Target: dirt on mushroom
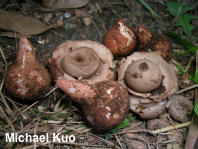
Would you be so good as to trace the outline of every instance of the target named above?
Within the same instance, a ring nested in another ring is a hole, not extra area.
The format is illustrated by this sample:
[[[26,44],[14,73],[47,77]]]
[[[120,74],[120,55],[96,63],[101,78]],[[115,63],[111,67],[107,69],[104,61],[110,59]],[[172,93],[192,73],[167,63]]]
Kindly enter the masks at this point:
[[[129,96],[127,92],[123,86],[117,82],[115,81],[109,81],[99,82],[91,86],[82,83],[78,81],[62,80],[58,79],[56,82],[58,87],[62,90],[75,101],[79,103],[82,106],[84,114],[86,118],[90,124],[98,129],[104,129],[108,130],[113,129],[121,123],[128,114],[129,110]]]

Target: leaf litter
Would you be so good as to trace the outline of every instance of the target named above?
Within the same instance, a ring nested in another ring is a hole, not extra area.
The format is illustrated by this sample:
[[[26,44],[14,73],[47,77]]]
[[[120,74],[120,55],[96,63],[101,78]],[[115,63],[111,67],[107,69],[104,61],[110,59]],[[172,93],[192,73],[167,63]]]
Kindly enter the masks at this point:
[[[21,34],[28,35],[36,35],[42,33],[51,28],[59,27],[56,24],[51,26],[48,26],[37,18],[33,17],[28,17],[21,14],[17,12],[11,11],[0,10],[0,21],[1,19],[0,27],[1,29],[15,31]]]
[[[165,128],[152,131],[147,129],[145,123],[147,122],[141,120],[140,122],[138,118],[132,122],[128,121],[125,124],[127,128],[122,128],[113,134],[109,133],[110,137],[108,140],[104,140],[106,132],[100,132],[89,126],[82,118],[76,121],[73,116],[73,111],[82,114],[81,108],[77,105],[71,105],[71,101],[67,96],[63,95],[57,98],[58,90],[52,90],[48,95],[49,99],[55,101],[55,104],[53,105],[54,111],[44,107],[41,111],[38,107],[45,104],[46,100],[36,102],[28,105],[30,106],[21,104],[7,97],[4,90],[5,89],[1,90],[2,105],[0,105],[1,115],[1,124],[0,129],[3,133],[8,132],[12,132],[20,134],[28,133],[32,135],[40,135],[48,133],[52,138],[52,133],[57,133],[70,135],[71,134],[75,135],[77,139],[74,143],[70,142],[65,143],[61,144],[58,141],[54,142],[50,139],[49,143],[35,143],[34,145],[30,143],[26,144],[20,143],[15,144],[15,148],[24,147],[28,148],[33,148],[44,146],[51,146],[51,148],[59,147],[74,148],[116,148],[127,148],[127,143],[124,139],[124,134],[131,136],[135,133],[135,138],[128,138],[130,142],[128,142],[130,146],[131,144],[129,143],[135,139],[142,143],[139,144],[145,148],[149,148],[160,147],[164,148],[165,144],[170,148],[176,148],[180,145],[178,144],[181,140],[181,137],[177,138],[178,137],[170,137],[172,135],[176,135],[180,136],[180,133],[186,131],[186,127],[190,126],[188,122],[183,125],[174,121],[172,122],[168,121],[169,125],[164,125]],[[33,21],[40,26],[45,27],[38,34],[45,32],[49,29],[47,25],[38,19],[41,22]],[[8,143],[5,147],[13,147],[14,143]],[[100,32],[103,28],[97,24],[98,30],[100,30],[96,32]],[[88,140],[90,138],[94,138],[94,141],[90,144]],[[176,144],[168,143],[168,141],[176,142]],[[163,138],[158,140],[156,136],[157,136]],[[30,19],[26,19],[31,22],[31,17],[27,17]],[[146,137],[142,137],[142,133],[146,135]],[[18,31],[10,28],[8,30]],[[89,13],[90,16],[93,16],[94,14]],[[20,14],[16,14],[20,19]],[[2,56],[5,57],[2,51],[1,49]],[[174,130],[175,131],[170,133],[170,130]],[[7,69],[7,63],[5,60],[6,67]],[[3,88],[3,80],[1,85]],[[50,102],[48,98],[46,102]],[[64,21],[69,23],[69,20]],[[169,140],[166,139],[169,135]],[[108,7],[104,8],[108,10]],[[104,13],[106,11],[103,9]],[[166,140],[167,142],[163,141]]]

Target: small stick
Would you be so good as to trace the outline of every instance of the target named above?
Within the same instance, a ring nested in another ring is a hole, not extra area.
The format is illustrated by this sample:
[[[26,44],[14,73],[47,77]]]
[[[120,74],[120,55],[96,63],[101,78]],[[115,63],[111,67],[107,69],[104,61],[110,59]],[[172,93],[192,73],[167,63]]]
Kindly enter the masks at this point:
[[[38,120],[34,129],[34,135],[36,135],[37,127],[39,121],[39,117]],[[37,147],[36,142],[34,142],[33,146],[34,144],[34,149],[38,148]]]
[[[109,145],[113,146],[115,145],[113,143],[102,138],[90,133],[90,135],[91,135],[97,138],[106,143],[111,144]],[[121,148],[117,147],[115,147],[119,149]]]
[[[9,100],[14,106],[21,115],[23,118],[23,119],[27,119],[27,115],[26,117],[17,106],[14,102],[12,102],[14,101],[9,98],[6,99],[10,99]]]
[[[180,124],[173,126],[167,127],[160,129],[158,129],[154,131],[152,131],[152,133],[157,134],[163,132],[169,131],[170,130],[174,130],[176,128],[180,128],[184,127],[189,126],[191,122],[185,122],[187,123]]]
[[[26,111],[39,102],[40,101],[37,101],[31,105],[21,112],[25,113],[24,112]]]
[[[188,90],[190,90],[194,88],[198,87],[198,84],[194,84],[196,85],[191,85],[193,86],[188,87],[176,92],[176,94],[179,94]]]
[[[0,105],[0,109],[1,113],[5,118],[7,122],[8,122],[12,129],[13,130],[15,131],[15,129],[10,121],[10,120],[7,116],[2,107]]]
[[[194,59],[194,54],[190,59],[185,69],[185,70],[187,73],[189,69],[191,64]]]
[[[57,89],[59,88],[57,87],[55,87],[44,96],[46,97]]]
[[[115,137],[121,148],[123,149],[123,148],[116,134],[115,133]]]

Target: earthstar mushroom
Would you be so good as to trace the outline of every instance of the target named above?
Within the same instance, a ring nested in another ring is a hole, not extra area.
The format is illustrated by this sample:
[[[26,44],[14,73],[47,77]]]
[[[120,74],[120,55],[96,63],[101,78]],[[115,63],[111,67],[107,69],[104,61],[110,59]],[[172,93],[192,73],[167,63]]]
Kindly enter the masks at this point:
[[[103,45],[99,43],[94,41],[90,41],[86,40],[87,41],[67,41],[56,47],[56,49],[53,53],[53,54],[52,58],[49,58],[47,62],[51,76],[54,81],[58,78],[60,78],[72,80],[80,80],[89,84],[94,84],[94,83],[106,80],[114,80],[115,78],[115,72],[111,69],[115,69],[115,65],[113,61],[113,56],[110,50]]]
[[[138,28],[138,37],[140,45],[139,46],[139,51],[152,52],[158,51],[163,58],[167,61],[169,61],[171,58],[173,52],[172,47],[172,46],[171,42],[161,35],[157,34],[151,33],[148,29],[141,25],[139,25]]]
[[[124,23],[124,19],[122,18],[120,18],[116,23],[106,34],[104,38],[104,45],[112,52],[114,56],[119,56],[117,57],[125,56],[129,55],[135,48],[137,44],[137,39],[136,34],[132,27],[129,26]]]
[[[130,64],[129,65],[125,73],[125,80],[127,85],[134,90],[138,92],[149,92],[157,88],[161,83],[162,79],[162,75],[161,71],[157,65],[153,61],[146,59],[140,59],[135,61]]]
[[[112,129],[119,125],[127,115],[129,110],[129,97],[128,93],[122,85],[115,81],[111,81],[109,80],[101,82],[96,83],[93,85],[88,85],[84,83],[77,81],[61,79],[57,79],[56,81],[56,85],[64,92],[75,101],[79,103],[82,106],[84,114],[86,118],[90,124],[98,129]]]
[[[178,87],[177,82],[177,71],[176,67],[172,64],[167,63],[157,52],[136,52],[126,58],[122,58],[120,65],[117,70],[118,72],[118,81],[124,86],[125,86],[128,91],[131,95],[130,96],[130,109],[135,112],[139,114],[143,118],[148,119],[156,117],[162,114],[165,110],[164,106],[166,102],[166,98],[168,98],[177,91]],[[146,72],[144,69],[142,71],[138,66],[144,64],[146,68]],[[153,68],[147,63],[151,61],[156,64],[152,66],[157,68]],[[130,68],[130,65],[134,67],[135,71]],[[133,84],[134,88],[131,88],[129,84]],[[151,78],[155,75],[155,79]],[[138,64],[135,66],[131,64]],[[150,72],[148,70],[152,68]],[[143,87],[144,91],[141,90]],[[157,75],[154,74],[157,72]],[[129,81],[128,83],[125,81]],[[152,88],[152,90],[149,89]]]
[[[8,69],[5,75],[5,80],[4,84],[9,93],[16,98],[24,100],[35,100],[44,98],[46,93],[50,90],[49,89],[51,82],[50,74],[48,72],[43,66],[43,65],[39,63],[36,59],[36,55],[34,49],[32,45],[28,40],[27,38],[23,37],[22,36],[19,40],[19,49],[17,54],[17,58],[14,62],[12,66]]]

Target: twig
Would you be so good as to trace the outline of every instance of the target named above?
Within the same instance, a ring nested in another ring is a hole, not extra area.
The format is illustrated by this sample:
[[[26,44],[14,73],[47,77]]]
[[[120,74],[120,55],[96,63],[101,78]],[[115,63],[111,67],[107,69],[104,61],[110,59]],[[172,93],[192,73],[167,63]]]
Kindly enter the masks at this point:
[[[1,47],[0,46],[0,51],[4,61],[5,65],[5,71],[6,73],[7,69],[7,62],[5,56]],[[5,72],[4,74],[3,79],[1,84],[0,91],[1,93],[3,85],[5,76]]]
[[[15,132],[15,129],[11,122],[10,121],[10,120],[7,116],[2,107],[0,105],[0,110],[1,114],[5,117],[6,120],[9,124],[13,131],[14,130]]]
[[[57,87],[55,87],[44,96],[46,97],[56,90],[57,89],[59,88]]]
[[[187,123],[180,124],[173,126],[167,127],[160,129],[158,129],[154,131],[151,132],[155,134],[156,134],[164,132],[171,130],[175,130],[173,129],[178,128],[186,127],[190,125],[190,122],[185,122]]]
[[[14,131],[15,130],[11,130],[5,129],[1,126],[0,125],[0,130],[8,133],[13,133]]]
[[[4,82],[5,74],[7,70],[7,62],[5,56],[1,47],[0,46],[0,51],[3,58],[4,62],[6,66],[5,67],[5,71],[2,82],[0,88],[0,93],[2,100],[2,101],[7,109],[7,111],[8,111],[10,116],[13,116],[14,115],[12,110],[11,110],[4,97],[4,96],[1,91],[2,91],[3,86]]]
[[[115,133],[115,137],[119,144],[122,149],[123,149],[123,148],[116,134]]]
[[[40,101],[37,101],[31,105],[21,112],[25,113],[24,112],[26,111],[39,102]]]
[[[106,143],[111,144],[109,145],[113,146],[115,145],[111,142],[102,138],[95,135],[91,133],[89,134],[101,140]],[[121,149],[119,147],[116,148]]]
[[[9,98],[6,99],[10,99],[9,100],[14,106],[21,115],[23,118],[23,119],[27,119],[27,118],[21,111],[13,101],[14,100],[12,100]]]
[[[139,25],[142,25],[144,16],[144,13],[142,13],[139,20]]]
[[[34,129],[34,135],[36,135],[37,126],[39,121],[39,117],[38,120]],[[34,143],[34,149],[36,149],[37,145],[36,144],[36,140]]]
[[[166,115],[168,116],[166,116],[170,122],[171,124],[175,129],[176,131],[177,129],[174,124],[172,120],[173,119],[171,119],[169,114]]]
[[[94,21],[92,21],[92,22],[97,30],[98,34],[99,34],[100,42],[102,41],[101,33],[100,33],[99,29]]]
[[[5,99],[3,94],[2,93],[1,91],[0,94],[0,95],[2,99],[2,103],[3,102],[5,107],[6,107],[7,112],[10,116],[14,116],[14,113],[13,112],[7,103]]]
[[[66,95],[65,93],[59,100],[56,104],[54,110],[54,112],[57,112],[59,108],[60,104],[62,100],[63,99],[67,96]]]
[[[123,132],[126,132],[139,125],[143,123],[144,122],[140,122],[136,124],[135,125],[130,127],[123,130]]]
[[[191,85],[193,86],[188,87],[176,92],[176,94],[179,94],[188,90],[190,90],[194,88],[198,87],[198,84],[194,84],[196,85]]]
[[[133,133],[136,132],[148,132],[153,135],[156,136],[156,134],[149,130],[143,129],[139,130],[133,130],[125,132],[124,130],[124,132],[120,132],[112,134],[112,135],[119,134]]]
[[[25,127],[20,131],[17,131],[18,135],[22,134],[25,130],[26,129],[33,126],[29,125],[35,121],[37,120],[35,119],[31,122]]]
[[[188,72],[188,68],[189,69],[191,64],[194,59],[194,54],[190,59],[185,69],[186,72]]]
[[[107,32],[107,30],[104,23],[101,21],[102,20],[95,17],[93,18],[97,20],[98,20],[101,24],[105,32]]]

